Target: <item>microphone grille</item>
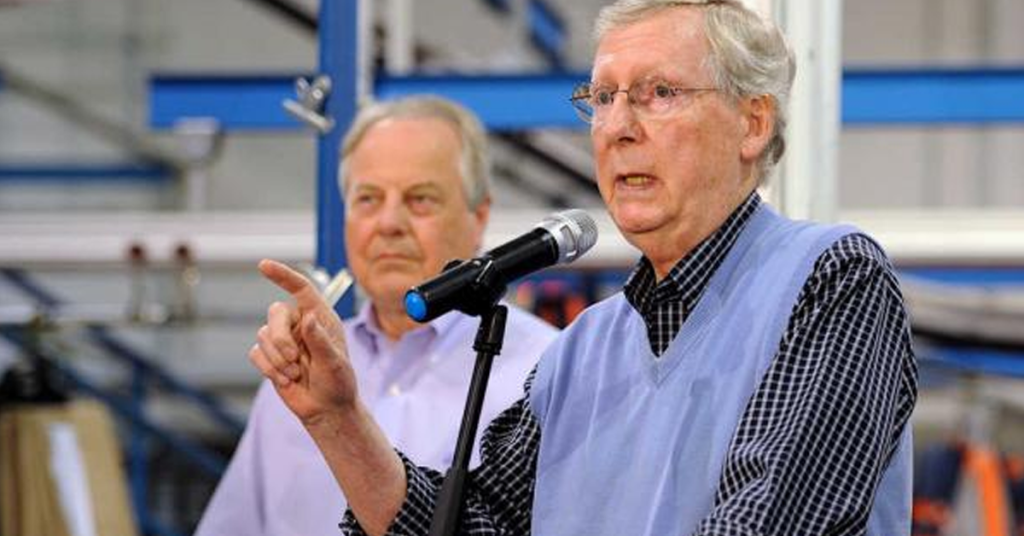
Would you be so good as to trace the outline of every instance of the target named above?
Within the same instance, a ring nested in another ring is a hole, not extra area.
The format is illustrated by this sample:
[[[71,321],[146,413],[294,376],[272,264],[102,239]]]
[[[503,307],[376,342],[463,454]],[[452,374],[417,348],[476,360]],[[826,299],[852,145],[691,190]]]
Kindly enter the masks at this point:
[[[585,211],[581,209],[570,209],[550,215],[536,226],[549,231],[555,239],[558,246],[558,258],[557,263],[569,263],[581,256],[594,246],[598,237],[597,225],[593,218]]]

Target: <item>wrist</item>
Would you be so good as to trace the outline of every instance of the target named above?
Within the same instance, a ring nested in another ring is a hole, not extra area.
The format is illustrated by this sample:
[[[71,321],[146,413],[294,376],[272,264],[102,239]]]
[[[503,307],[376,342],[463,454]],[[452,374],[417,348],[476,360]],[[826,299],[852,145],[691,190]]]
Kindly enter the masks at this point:
[[[303,426],[314,439],[322,438],[329,439],[345,436],[349,436],[364,425],[368,412],[359,399],[351,403],[328,411],[322,412],[302,420]]]

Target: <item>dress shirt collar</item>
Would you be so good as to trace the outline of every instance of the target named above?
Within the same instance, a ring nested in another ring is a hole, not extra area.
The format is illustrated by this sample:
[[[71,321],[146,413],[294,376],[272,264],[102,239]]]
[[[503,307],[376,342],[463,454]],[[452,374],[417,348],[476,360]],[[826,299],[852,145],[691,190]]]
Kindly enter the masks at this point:
[[[361,338],[361,342],[375,354],[381,352],[381,346],[388,340],[387,336],[381,328],[374,312],[372,303],[367,299],[359,309],[358,314],[345,322],[350,323],[351,331]],[[425,336],[432,340],[443,335],[452,328],[457,319],[457,313],[450,313],[435,319],[428,323],[419,326],[403,335],[400,340],[417,336]]]

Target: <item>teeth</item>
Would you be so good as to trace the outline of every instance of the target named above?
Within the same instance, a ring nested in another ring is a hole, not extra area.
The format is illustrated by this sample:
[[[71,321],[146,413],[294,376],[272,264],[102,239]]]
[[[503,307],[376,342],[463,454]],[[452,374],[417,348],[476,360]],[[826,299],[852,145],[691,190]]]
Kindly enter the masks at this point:
[[[624,177],[624,182],[629,186],[640,186],[648,182],[650,179],[649,177],[640,175],[633,175]]]

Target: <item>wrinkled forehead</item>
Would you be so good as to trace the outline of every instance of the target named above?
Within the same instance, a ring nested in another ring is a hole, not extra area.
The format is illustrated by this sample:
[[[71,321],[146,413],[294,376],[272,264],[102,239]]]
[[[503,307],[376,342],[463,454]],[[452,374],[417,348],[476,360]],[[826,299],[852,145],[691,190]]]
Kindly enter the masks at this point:
[[[461,181],[460,159],[462,154],[462,141],[455,127],[443,119],[431,117],[385,118],[370,126],[360,141],[345,158],[342,164],[344,185],[346,189],[359,182],[366,182],[384,185],[393,184],[400,186],[417,181],[430,180],[442,183],[453,182],[457,187]]]
[[[705,74],[709,46],[705,31],[703,9],[692,6],[680,6],[651,12],[634,21],[610,29],[604,33],[597,45],[591,74],[594,81],[601,81],[610,78],[630,80],[653,74],[676,78],[698,78]]]

